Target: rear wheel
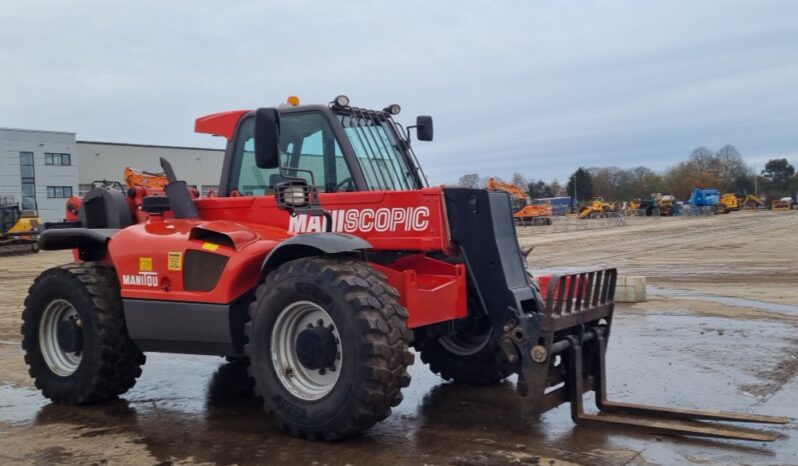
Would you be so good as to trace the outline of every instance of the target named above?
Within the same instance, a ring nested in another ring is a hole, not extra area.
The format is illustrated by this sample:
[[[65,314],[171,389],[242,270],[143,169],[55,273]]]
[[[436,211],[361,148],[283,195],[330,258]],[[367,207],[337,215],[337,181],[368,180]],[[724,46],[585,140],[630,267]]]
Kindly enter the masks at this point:
[[[127,335],[116,276],[112,267],[100,264],[69,264],[47,270],[38,277],[29,291],[22,317],[23,347],[30,374],[43,395],[54,402],[66,404],[86,404],[113,398],[132,388],[146,359]]]
[[[250,360],[249,371],[255,382],[255,392],[264,400],[264,408],[275,415],[280,427],[295,436],[313,439],[336,439],[357,434],[387,417],[402,400],[401,389],[409,384],[410,379],[406,369],[414,360],[408,348],[412,335],[406,326],[407,312],[396,300],[397,292],[387,284],[386,278],[363,261],[328,257],[309,257],[285,263],[272,273],[257,290],[256,299],[250,307],[251,322],[247,324],[248,342],[244,350]]]

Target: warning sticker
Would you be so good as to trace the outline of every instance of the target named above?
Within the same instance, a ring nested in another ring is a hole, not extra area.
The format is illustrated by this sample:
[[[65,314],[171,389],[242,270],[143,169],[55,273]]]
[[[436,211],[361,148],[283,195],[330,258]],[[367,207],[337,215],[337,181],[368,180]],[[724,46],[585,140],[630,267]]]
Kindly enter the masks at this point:
[[[218,250],[219,246],[218,244],[208,243],[207,242],[202,245],[202,249],[208,250],[210,251],[214,251]]]
[[[140,272],[151,272],[153,269],[153,265],[152,258],[150,257],[140,257],[139,260],[139,268]]]
[[[182,252],[168,252],[168,270],[177,271],[182,271],[182,257],[183,256]]]

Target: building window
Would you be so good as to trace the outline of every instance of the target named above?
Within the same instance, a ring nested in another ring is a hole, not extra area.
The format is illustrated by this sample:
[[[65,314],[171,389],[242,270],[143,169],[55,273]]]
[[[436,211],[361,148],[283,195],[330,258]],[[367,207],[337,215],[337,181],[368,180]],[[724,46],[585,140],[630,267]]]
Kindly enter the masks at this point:
[[[67,153],[45,153],[45,165],[52,165],[71,166],[71,155]]]
[[[67,198],[72,197],[72,186],[47,186],[47,198]]]
[[[93,185],[91,184],[80,184],[78,187],[79,193],[78,195],[82,197],[86,195],[93,187]]]
[[[20,152],[21,194],[22,192],[22,211],[36,211],[37,209],[35,190],[35,178],[34,157],[32,152]]]

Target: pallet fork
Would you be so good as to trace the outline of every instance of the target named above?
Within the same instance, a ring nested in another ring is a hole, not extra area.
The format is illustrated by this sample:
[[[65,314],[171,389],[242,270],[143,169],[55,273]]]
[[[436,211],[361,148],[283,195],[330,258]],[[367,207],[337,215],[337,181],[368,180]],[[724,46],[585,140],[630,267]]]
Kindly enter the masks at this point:
[[[571,416],[575,423],[582,425],[612,425],[638,429],[657,434],[682,435],[768,442],[781,438],[778,434],[705,421],[719,421],[745,423],[786,424],[790,421],[785,417],[730,413],[654,406],[610,401],[607,396],[605,355],[614,308],[614,294],[617,272],[614,268],[552,277],[546,295],[544,311],[528,318],[513,329],[505,328],[504,345],[511,339],[522,354],[518,388],[537,415],[566,402],[570,402]],[[598,414],[585,413],[583,394],[594,391]]]

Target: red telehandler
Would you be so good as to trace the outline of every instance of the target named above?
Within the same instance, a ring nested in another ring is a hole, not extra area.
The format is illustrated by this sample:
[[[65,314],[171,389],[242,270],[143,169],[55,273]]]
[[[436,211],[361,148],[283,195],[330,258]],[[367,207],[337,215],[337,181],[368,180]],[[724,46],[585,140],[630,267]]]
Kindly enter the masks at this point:
[[[786,418],[681,410],[611,402],[606,399],[604,355],[612,324],[616,270],[595,270],[552,278],[545,301],[532,281],[517,241],[508,193],[476,189],[429,187],[411,147],[411,129],[421,141],[433,140],[432,118],[421,116],[406,130],[394,120],[399,105],[372,111],[352,106],[344,95],[327,105],[296,105],[219,113],[196,119],[196,131],[225,137],[228,142],[217,195],[199,199],[163,158],[161,164],[169,183],[164,188],[136,186],[126,190],[100,185],[80,199],[71,199],[67,220],[44,231],[39,239],[42,250],[72,249],[76,262],[44,271],[31,286],[23,314],[23,345],[31,376],[42,393],[56,403],[88,404],[119,396],[133,387],[145,361],[144,352],[168,352],[230,356],[246,361],[257,394],[284,430],[307,439],[335,439],[355,435],[387,417],[402,400],[401,389],[410,383],[407,367],[415,361],[411,346],[436,374],[460,384],[493,384],[517,373],[517,387],[534,416],[569,401],[575,422],[641,427],[652,432],[769,441],[777,435],[694,421],[700,419],[786,424]],[[600,414],[586,414],[582,408],[583,393],[594,390]]]

